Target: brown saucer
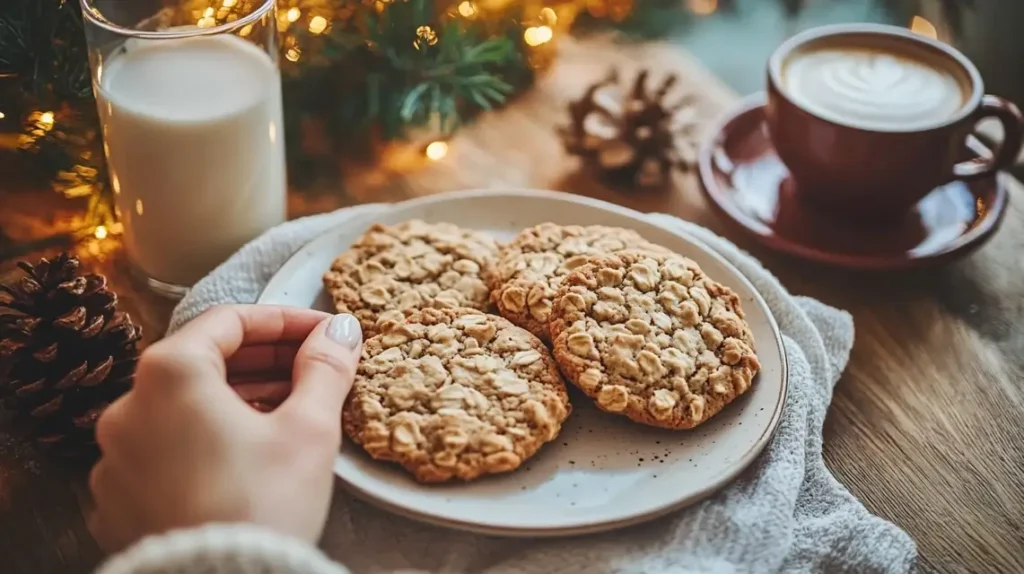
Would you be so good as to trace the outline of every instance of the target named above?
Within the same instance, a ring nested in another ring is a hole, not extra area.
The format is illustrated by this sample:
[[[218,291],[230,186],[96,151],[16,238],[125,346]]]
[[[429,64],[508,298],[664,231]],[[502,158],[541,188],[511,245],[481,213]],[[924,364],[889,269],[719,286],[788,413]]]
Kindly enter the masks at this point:
[[[746,99],[722,121],[702,147],[699,168],[702,187],[716,209],[768,247],[810,260],[853,269],[901,269],[943,262],[968,254],[989,239],[1001,223],[1006,211],[1008,194],[999,176],[970,182],[954,182],[937,188],[928,195],[902,220],[884,224],[853,223],[819,211],[796,197],[794,183],[775,152],[764,124],[765,95],[759,94]],[[964,148],[965,159],[988,153],[978,142]]]

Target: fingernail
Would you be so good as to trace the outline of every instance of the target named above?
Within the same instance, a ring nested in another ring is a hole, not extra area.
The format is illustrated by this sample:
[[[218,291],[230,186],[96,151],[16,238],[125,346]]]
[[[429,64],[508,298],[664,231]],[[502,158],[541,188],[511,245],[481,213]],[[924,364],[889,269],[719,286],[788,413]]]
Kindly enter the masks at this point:
[[[362,332],[361,327],[357,319],[352,314],[336,314],[329,322],[326,329],[326,336],[331,340],[354,350],[362,343]]]

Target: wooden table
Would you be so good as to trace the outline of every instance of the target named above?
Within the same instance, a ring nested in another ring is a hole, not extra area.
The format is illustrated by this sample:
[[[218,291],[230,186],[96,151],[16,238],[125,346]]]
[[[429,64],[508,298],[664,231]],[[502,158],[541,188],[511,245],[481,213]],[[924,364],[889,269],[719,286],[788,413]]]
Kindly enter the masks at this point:
[[[555,70],[535,88],[506,109],[485,116],[459,134],[444,161],[426,165],[414,154],[388,153],[378,167],[347,170],[346,192],[310,193],[292,198],[294,216],[363,201],[396,200],[453,189],[488,187],[540,187],[585,194],[648,212],[668,212],[699,223],[734,239],[763,261],[795,293],[809,295],[852,312],[858,333],[849,366],[838,385],[825,428],[824,458],[831,471],[872,511],[906,528],[917,541],[923,569],[948,572],[1024,572],[1024,255],[1024,185],[1011,183],[1011,207],[1004,226],[988,246],[964,261],[939,269],[901,274],[851,273],[827,269],[773,254],[745,240],[709,210],[692,175],[677,176],[673,191],[640,193],[616,191],[594,181],[564,154],[553,130],[565,118],[564,103],[615,64],[630,72],[642,64],[659,72],[676,71],[697,95],[708,119],[732,105],[738,97],[679,50],[660,46],[613,48],[606,43],[566,44]],[[82,473],[63,470],[8,438],[0,441],[0,569],[11,573],[84,572],[102,557],[84,526],[89,500]],[[172,305],[143,291],[127,277],[117,240],[87,242],[78,247],[91,267],[107,274],[127,309],[144,324],[149,342],[164,331]],[[13,261],[0,263],[0,275],[11,272]]]

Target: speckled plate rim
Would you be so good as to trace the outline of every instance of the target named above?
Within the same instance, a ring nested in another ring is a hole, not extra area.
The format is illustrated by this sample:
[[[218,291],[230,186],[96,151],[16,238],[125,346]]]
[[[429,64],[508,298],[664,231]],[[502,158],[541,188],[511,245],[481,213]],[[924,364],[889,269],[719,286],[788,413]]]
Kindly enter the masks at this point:
[[[773,337],[771,349],[776,353],[780,368],[780,382],[774,409],[759,438],[724,471],[705,480],[705,486],[686,496],[676,498],[667,493],[665,502],[656,508],[625,512],[613,519],[547,526],[542,523],[509,525],[480,516],[469,520],[454,519],[438,512],[413,509],[380,496],[349,479],[345,471],[346,460],[340,454],[335,458],[334,471],[343,487],[358,498],[395,514],[421,522],[468,532],[509,537],[560,537],[590,534],[623,528],[652,520],[697,503],[723,488],[754,462],[774,435],[779,425],[789,391],[789,366],[781,331],[768,304],[747,277],[726,259],[698,239],[687,233],[665,227],[649,219],[642,213],[607,202],[562,192],[512,188],[497,188],[447,192],[390,204],[389,213],[411,211],[435,204],[467,200],[484,196],[492,199],[503,198],[514,200],[540,199],[582,205],[647,226],[653,226],[691,245],[732,273],[729,280],[741,282],[765,317]],[[303,256],[323,242],[328,241],[337,233],[337,226],[313,238],[288,259],[272,277],[257,300],[258,304],[264,303],[287,279],[290,270],[298,265]],[[344,225],[366,225],[379,218],[379,211],[364,213],[345,220]]]
[[[987,242],[1000,227],[1008,210],[1009,200],[1004,173],[996,174],[996,197],[993,205],[980,224],[947,245],[942,251],[914,257],[904,255],[875,257],[827,251],[774,234],[766,224],[752,217],[736,207],[735,203],[725,200],[726,193],[721,190],[716,177],[716,153],[722,146],[727,136],[725,129],[745,115],[756,112],[767,105],[767,92],[757,92],[744,98],[722,115],[707,133],[698,155],[699,186],[713,208],[746,234],[772,250],[826,265],[854,270],[871,271],[886,271],[924,267],[969,254]],[[992,151],[975,138],[968,138],[966,145],[980,156],[991,156]]]

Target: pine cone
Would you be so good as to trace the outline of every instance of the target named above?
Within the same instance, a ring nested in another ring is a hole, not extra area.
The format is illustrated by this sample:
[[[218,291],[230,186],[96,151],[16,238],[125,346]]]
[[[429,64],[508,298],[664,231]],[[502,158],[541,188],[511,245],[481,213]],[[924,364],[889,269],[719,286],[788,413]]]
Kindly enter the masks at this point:
[[[117,311],[117,295],[107,289],[105,277],[97,274],[78,276],[79,260],[65,253],[49,260],[43,258],[35,267],[22,261],[18,265],[26,274],[13,285],[0,285],[0,308],[6,307],[10,311],[0,315],[0,400],[5,408],[15,413],[16,428],[59,456],[88,457],[96,454],[94,426],[103,409],[130,388],[138,355],[137,344],[141,337],[141,328],[134,324],[126,313]]]
[[[669,75],[655,91],[651,92],[647,88],[648,71],[640,71],[630,91],[622,93],[617,72],[613,70],[606,78],[590,87],[581,98],[569,105],[571,125],[561,130],[567,152],[577,155],[598,168],[603,176],[617,183],[626,183],[643,187],[667,183],[672,168],[689,169],[696,161],[696,110],[690,98],[684,97],[674,104],[666,103],[667,96],[678,81],[677,76]]]

